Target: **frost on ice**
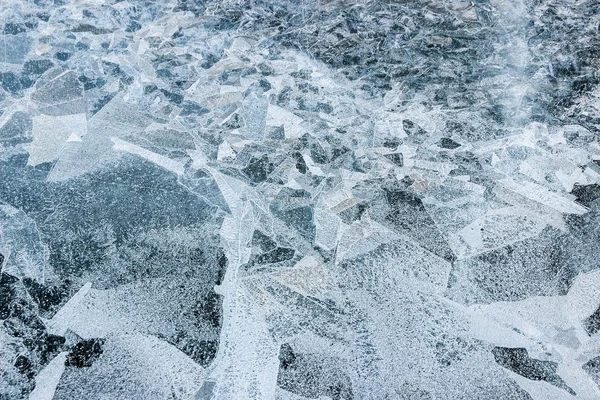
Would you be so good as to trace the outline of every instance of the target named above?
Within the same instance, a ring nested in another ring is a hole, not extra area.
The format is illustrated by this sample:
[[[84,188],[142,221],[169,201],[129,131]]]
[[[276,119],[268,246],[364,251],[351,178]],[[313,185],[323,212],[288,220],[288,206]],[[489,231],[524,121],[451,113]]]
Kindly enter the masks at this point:
[[[407,399],[600,399],[600,281],[598,276],[600,203],[600,82],[598,78],[598,4],[593,1],[334,1],[134,1],[6,0],[0,6],[0,399],[196,399],[200,400]]]

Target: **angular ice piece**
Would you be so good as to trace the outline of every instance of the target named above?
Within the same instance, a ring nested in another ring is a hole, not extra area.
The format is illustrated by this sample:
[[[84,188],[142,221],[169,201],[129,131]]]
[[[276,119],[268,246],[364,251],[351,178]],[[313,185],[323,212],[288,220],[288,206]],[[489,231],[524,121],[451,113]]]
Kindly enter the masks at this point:
[[[113,144],[109,137],[88,134],[79,141],[66,141],[61,151],[58,158],[48,176],[47,180],[51,182],[56,181],[63,181],[78,177],[91,171],[95,168],[101,167],[101,160],[110,159],[110,151]],[[117,158],[117,153],[113,153],[113,158]]]
[[[581,170],[581,169],[577,167],[572,169],[570,173],[566,172],[564,169],[557,170],[554,174],[566,192],[571,192],[575,184],[582,185],[588,185],[594,183],[594,179],[591,179],[590,175]]]
[[[304,190],[304,187],[295,179],[291,179],[283,186],[294,190]]]
[[[249,189],[246,184],[238,180],[220,172],[212,168],[207,168],[207,169],[215,180],[223,196],[233,215],[237,217],[242,214],[243,209],[243,203],[242,196],[244,195],[244,191]]]
[[[231,212],[215,180],[209,175],[204,176],[204,171],[191,167],[193,168],[186,168],[183,175],[178,177],[178,182],[195,194],[206,201],[207,203],[215,205],[227,213]]]
[[[474,338],[503,347],[518,347],[531,349],[536,344],[532,340],[508,327],[497,324],[486,316],[480,313],[477,313],[473,315],[469,315],[470,321],[468,335]]]
[[[351,225],[344,225],[339,241],[336,254],[336,264],[346,259],[353,258],[361,254],[363,254],[375,249],[380,245],[400,238],[395,232],[376,222],[371,220],[367,217],[363,217],[360,221],[355,222]]]
[[[328,269],[318,260],[312,256],[304,256],[294,267],[277,271],[273,273],[274,278],[281,283],[289,287],[293,290],[305,296],[310,296],[318,298],[324,295],[332,288],[333,280]]]
[[[67,138],[67,142],[80,142],[82,141],[81,136],[78,135],[74,133],[73,133]]]
[[[78,292],[54,315],[47,325],[47,329],[49,333],[60,336],[64,336],[67,330],[73,326],[73,321],[77,316],[82,306],[81,305],[86,299],[91,287],[91,282],[88,282],[80,288]]]
[[[448,173],[459,166],[455,164],[438,162],[433,162],[424,160],[414,159],[414,167],[422,169],[431,170],[439,172],[444,175],[450,174]]]
[[[124,100],[125,94],[123,93],[117,95],[103,107],[89,120],[88,129],[89,133],[106,137],[110,136],[121,137],[132,134],[140,134],[151,124],[152,120],[149,116],[144,113],[134,104],[130,104]]]
[[[101,356],[94,360],[91,366],[66,369],[58,387],[54,399],[61,400],[77,398],[96,399],[192,399],[196,391],[201,387],[204,376],[203,368],[174,346],[166,341],[153,336],[136,333],[130,334],[117,333],[109,336],[104,342]]]
[[[324,197],[324,201],[326,205],[330,208],[331,212],[336,214],[341,212],[359,203],[361,200],[354,197],[350,189],[342,189],[328,192]]]
[[[238,266],[248,262],[251,254],[251,249],[250,244],[255,225],[254,213],[251,206],[246,202],[233,209],[235,213],[239,212],[239,215],[235,215],[236,218],[228,217],[225,218],[221,227],[220,233],[223,248],[228,258],[233,264]],[[231,284],[226,278],[224,282],[220,287],[218,293],[224,295],[228,294],[228,290],[233,290],[227,285]],[[228,271],[235,272],[236,267],[228,267]]]
[[[21,111],[15,111],[8,109],[0,117],[0,143],[4,148],[31,141],[32,118],[29,114]]]
[[[290,202],[286,202],[287,189],[283,189],[278,196],[278,197],[269,207],[271,213],[289,226],[295,228],[304,238],[313,241],[316,229],[314,225],[314,213],[313,206],[309,204],[307,198],[295,197],[297,198],[292,197]]]
[[[375,135],[379,138],[385,138],[389,137],[394,138],[403,138],[407,137],[402,125],[402,117],[396,113],[385,111],[379,113],[377,113],[374,128]]]
[[[228,158],[233,159],[236,157],[236,153],[234,152],[232,148],[227,141],[228,140],[224,140],[219,146],[218,150],[217,159],[218,161],[222,161]]]
[[[330,211],[321,200],[315,207],[314,212],[314,222],[316,230],[315,237],[315,244],[316,244],[327,250],[331,250],[335,248],[338,242],[341,225],[342,224],[341,219]]]
[[[568,292],[565,304],[563,306],[567,308],[567,312],[575,318],[582,320],[593,314],[600,306],[600,269],[598,269],[593,271],[581,274],[576,278]]]
[[[502,186],[509,190],[552,209],[565,214],[572,214],[581,215],[587,213],[589,210],[585,207],[554,192],[553,192],[542,186],[531,182],[525,182],[519,183],[509,179],[504,179],[499,181]]]
[[[115,97],[88,121],[88,134],[82,137],[82,142],[72,141],[66,143],[56,163],[48,176],[48,181],[61,181],[71,179],[82,175],[102,166],[103,161],[119,158],[118,154],[112,151],[114,144],[110,138],[115,137],[119,138],[130,134],[143,134],[144,130],[152,121],[148,116],[142,113],[134,106],[127,103],[123,100],[123,93]]]
[[[538,219],[553,227],[564,231],[568,231],[562,214],[558,211],[551,209],[540,203],[525,197],[513,191],[507,189],[499,185],[497,185],[493,190],[494,194],[501,200],[507,203],[523,209],[525,213],[530,216]]]
[[[486,190],[486,187],[469,181],[470,177],[468,175],[460,177],[453,177],[444,181],[445,184],[449,184],[458,189],[466,190],[471,191],[480,196],[483,196]]]
[[[302,154],[303,159],[307,167],[312,174],[319,176],[325,176],[325,174],[321,168],[316,165],[308,153],[304,153],[306,154]]]
[[[370,178],[370,176],[364,173],[342,169],[341,168],[340,173],[342,181],[342,187],[346,189],[350,189],[357,185],[360,182],[362,182]]]
[[[473,249],[483,249],[484,245],[482,237],[483,226],[484,224],[482,220],[478,219],[465,227],[460,231],[458,233],[464,240],[469,247]]]
[[[94,289],[87,283],[46,325],[49,333],[64,336],[69,329],[83,339],[97,338],[110,340],[114,335],[130,334],[151,335],[160,334],[162,338],[174,344],[187,353],[196,355],[199,362],[209,361],[214,354],[203,354],[188,347],[179,347],[190,341],[198,342],[203,339],[211,341],[216,339],[220,310],[206,307],[210,310],[197,308],[199,299],[206,299],[208,293],[212,293],[212,283],[195,278],[163,278],[149,279],[104,290]]]
[[[599,184],[597,183],[600,183],[600,166],[599,166],[594,162],[592,162],[588,164],[583,173],[585,177],[587,182]]]
[[[83,136],[87,133],[87,122],[85,114],[76,114],[55,117],[46,115],[37,116],[33,118],[33,142],[29,144],[28,149],[30,155],[28,161],[28,165],[34,166],[38,164],[55,160],[59,155],[64,145],[68,141],[75,141]]]
[[[238,52],[243,54],[252,48],[256,41],[255,39],[248,37],[238,37],[234,38],[230,48],[230,51]]]
[[[550,399],[555,400],[572,400],[580,398],[572,395],[563,389],[557,387],[543,381],[536,381],[528,379],[520,375],[507,370],[507,374],[522,388],[530,395],[532,400],[546,400]]]
[[[549,164],[547,158],[537,157],[532,157],[520,163],[519,168],[519,172],[524,175],[537,182],[544,183],[546,176],[548,172],[547,164]]]
[[[65,368],[65,363],[68,352],[61,352],[55,357],[39,372],[35,379],[36,384],[34,389],[30,394],[28,400],[52,400],[54,396],[61,377],[63,375]]]
[[[468,258],[491,250],[500,248],[519,241],[538,235],[546,226],[545,222],[523,208],[517,207],[506,207],[506,208],[490,210],[487,215],[475,220],[460,230],[449,234],[449,243],[453,251],[457,256],[458,259]]]
[[[192,168],[199,169],[205,168],[207,164],[208,160],[208,159],[205,153],[200,149],[197,148],[192,150],[187,150],[188,155],[190,156],[193,161],[192,166]]]
[[[206,71],[207,74],[212,75],[218,75],[228,70],[231,70],[243,68],[247,65],[234,55],[229,55],[229,56],[219,61]]]
[[[183,163],[171,159],[138,146],[115,137],[111,137],[111,139],[114,144],[113,149],[120,151],[123,151],[140,156],[145,159],[154,163],[159,166],[179,175],[184,175],[184,167]]]
[[[31,96],[32,100],[47,105],[63,103],[83,98],[83,87],[81,83],[78,79],[77,74],[73,71],[64,71],[49,81],[36,86],[36,90]]]
[[[226,105],[242,101],[243,97],[241,90],[236,91],[230,91],[211,96],[206,99],[206,103],[212,108],[222,107]]]
[[[187,132],[187,129],[179,127],[179,129],[175,127],[175,123],[171,124],[165,124],[153,123],[144,130],[143,138],[129,139],[135,141],[140,140],[140,143],[145,143],[150,146],[167,150],[191,150],[196,148],[193,137]]]
[[[266,97],[257,95],[253,93],[243,101],[240,113],[244,120],[245,124],[242,130],[243,135],[248,138],[254,140],[261,140],[264,136],[269,104]]]
[[[2,35],[0,42],[0,62],[12,64],[17,64],[21,65],[29,51],[31,44],[31,40],[26,34],[19,34],[17,35]]]
[[[54,277],[53,271],[47,262],[47,249],[42,243],[39,236],[39,232],[34,221],[23,212],[9,205],[0,204],[0,252],[5,257],[2,271],[20,278],[30,278],[42,284],[47,280]]]
[[[202,383],[204,372],[203,368],[181,351],[171,344],[154,336],[135,333],[136,334],[118,335],[113,336],[108,339],[115,344],[117,348],[112,361],[115,363],[122,358],[123,350],[135,363],[123,363],[122,367],[128,372],[134,372],[128,380],[139,378],[146,386],[155,390],[148,393],[163,391],[165,396],[173,396],[178,399],[191,399]],[[107,373],[114,370],[114,365],[109,364]]]
[[[238,130],[234,130],[232,135],[227,138],[228,141],[230,145],[235,152],[239,152],[244,149],[245,146],[252,143],[252,141],[243,139],[240,135],[240,133]]]
[[[594,340],[583,328],[581,321],[594,312],[600,304],[600,270],[578,276],[566,296],[536,296],[524,300],[511,302],[498,302],[485,305],[477,305],[466,308],[467,315],[471,317],[471,334],[475,337],[505,347],[524,347],[534,354],[541,354],[550,349],[561,357],[561,363],[582,365],[576,359],[584,355],[578,353],[586,351],[586,345]],[[577,392],[589,392],[589,388],[585,382],[576,383],[578,377],[563,376],[568,384]]]
[[[283,126],[286,139],[294,139],[300,137],[303,132],[303,129],[301,125],[303,119],[288,111],[278,106],[269,103],[266,123],[267,126],[276,127]]]
[[[491,158],[491,164],[492,166],[496,166],[501,160],[498,155],[494,152],[493,151]]]

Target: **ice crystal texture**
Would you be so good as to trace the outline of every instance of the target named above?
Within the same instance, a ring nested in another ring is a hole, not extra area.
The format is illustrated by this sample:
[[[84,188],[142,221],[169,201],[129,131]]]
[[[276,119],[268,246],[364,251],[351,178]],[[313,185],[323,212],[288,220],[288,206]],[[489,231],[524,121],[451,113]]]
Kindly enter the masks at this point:
[[[600,396],[600,1],[591,0],[1,0],[0,17],[0,400],[161,400],[165,399],[216,400],[599,400]]]

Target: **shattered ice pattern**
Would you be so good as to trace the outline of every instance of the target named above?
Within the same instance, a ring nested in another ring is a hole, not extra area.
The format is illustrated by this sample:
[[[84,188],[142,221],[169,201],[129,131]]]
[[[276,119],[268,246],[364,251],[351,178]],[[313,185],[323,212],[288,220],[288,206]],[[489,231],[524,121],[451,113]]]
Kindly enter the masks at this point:
[[[225,400],[600,400],[600,1],[594,0],[0,0],[0,400],[161,400],[166,399]]]

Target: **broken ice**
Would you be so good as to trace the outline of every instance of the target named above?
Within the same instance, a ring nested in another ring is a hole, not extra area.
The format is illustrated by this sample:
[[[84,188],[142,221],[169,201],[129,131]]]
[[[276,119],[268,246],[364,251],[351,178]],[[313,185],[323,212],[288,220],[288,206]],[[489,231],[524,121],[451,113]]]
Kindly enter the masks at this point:
[[[600,399],[600,104],[598,4],[595,0],[371,1],[106,0],[3,0],[0,11],[0,399],[107,399],[288,400],[325,399],[496,400]]]

